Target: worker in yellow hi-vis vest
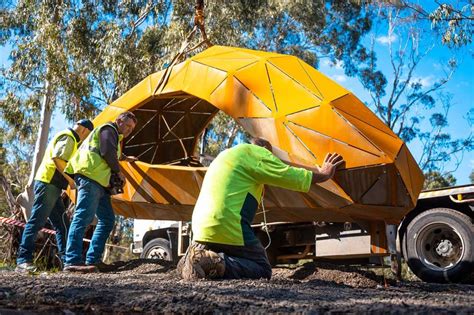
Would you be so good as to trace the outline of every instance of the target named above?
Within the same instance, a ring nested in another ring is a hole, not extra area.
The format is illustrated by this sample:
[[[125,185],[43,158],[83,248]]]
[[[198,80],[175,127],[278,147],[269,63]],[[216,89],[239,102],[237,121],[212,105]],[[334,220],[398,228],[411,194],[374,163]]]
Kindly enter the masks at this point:
[[[133,157],[126,157],[122,154],[121,145],[122,139],[131,134],[135,127],[137,120],[134,114],[130,112],[124,112],[118,116],[115,122],[109,122],[95,128],[82,144],[76,153],[67,164],[65,172],[73,176],[77,189],[77,196],[76,209],[71,223],[66,250],[64,271],[73,272],[94,272],[101,263],[106,241],[113,228],[115,217],[111,202],[111,195],[117,187],[117,183],[121,187],[125,181],[124,175],[120,172],[119,159],[131,161],[137,160]],[[82,246],[85,229],[92,221],[95,215],[98,220],[84,264],[82,256]]]
[[[34,202],[31,215],[24,229],[21,242],[18,253],[16,270],[21,272],[26,271],[35,271],[36,268],[32,262],[36,239],[38,231],[46,224],[48,216],[56,231],[56,238],[59,255],[61,256],[65,253],[66,245],[67,230],[69,226],[69,221],[65,213],[65,208],[61,196],[62,190],[67,188],[68,183],[74,188],[74,181],[63,172],[66,164],[76,151],[79,143],[86,138],[93,129],[93,123],[89,120],[84,119],[78,121],[73,127],[59,132],[52,139],[47,148],[44,156],[35,176],[34,187]]]

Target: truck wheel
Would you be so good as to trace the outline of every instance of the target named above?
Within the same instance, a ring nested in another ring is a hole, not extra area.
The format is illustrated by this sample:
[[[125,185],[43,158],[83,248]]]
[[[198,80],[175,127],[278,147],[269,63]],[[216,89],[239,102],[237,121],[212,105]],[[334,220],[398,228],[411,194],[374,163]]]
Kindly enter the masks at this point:
[[[421,280],[428,282],[446,283],[451,282],[458,282],[467,277],[474,267],[474,256],[473,243],[474,227],[469,217],[457,211],[446,208],[436,208],[424,212],[415,217],[409,224],[406,230],[404,240],[404,257],[413,273],[418,276]]]
[[[172,261],[173,259],[172,252],[170,247],[170,243],[168,240],[161,238],[157,238],[148,242],[145,246],[141,255],[141,258],[152,259],[159,259],[167,261]]]

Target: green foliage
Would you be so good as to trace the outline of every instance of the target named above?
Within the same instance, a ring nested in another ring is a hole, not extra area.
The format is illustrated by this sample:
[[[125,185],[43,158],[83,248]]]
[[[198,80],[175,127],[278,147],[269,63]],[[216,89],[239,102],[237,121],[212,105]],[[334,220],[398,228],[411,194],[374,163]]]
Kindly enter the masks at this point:
[[[474,170],[472,170],[469,177],[470,179],[471,184],[474,184]]]
[[[333,1],[317,1],[311,2],[271,0],[245,1],[226,1],[206,1],[206,26],[209,37],[213,44],[244,47],[295,55],[317,67],[320,58],[330,58],[333,62],[343,59],[347,74],[355,74],[357,68],[367,60],[367,53],[360,40],[371,28],[372,13],[355,2]],[[183,35],[183,30],[190,30],[189,17],[193,15],[193,2],[183,0],[173,1],[173,12],[169,26],[169,38],[173,38],[172,42],[178,43]]]
[[[409,16],[407,16],[406,20],[425,21],[429,21],[431,29],[441,38],[441,43],[451,48],[458,48],[469,45],[472,41],[474,26],[472,22],[474,19],[474,6],[472,1],[459,1],[449,3],[436,1],[437,6],[433,11],[429,12],[424,9],[422,5],[407,1],[402,0],[400,1],[393,1],[389,2],[391,6],[395,7],[400,10],[405,10],[409,12]]]
[[[474,25],[472,22],[474,19],[474,7],[473,3],[465,5],[459,9],[454,8],[451,4],[446,4],[445,3],[438,5],[440,6],[428,15],[432,23],[433,28],[438,29],[442,35],[442,43],[451,47],[460,47],[472,43],[472,37],[474,30]]]
[[[456,179],[452,174],[446,173],[443,174],[437,171],[431,171],[427,173],[425,173],[425,180],[423,189],[425,190],[441,188],[454,186],[456,183]]]
[[[355,2],[328,2],[270,1],[261,0],[257,1],[206,1],[206,25],[208,36],[213,44],[245,47],[262,50],[295,55],[316,67],[322,58],[328,58],[333,62],[344,60],[345,72],[349,75],[355,75],[359,68],[368,61],[366,49],[361,45],[361,38],[370,30],[372,14]],[[244,141],[250,136],[245,134],[240,126],[237,126],[235,121],[224,114],[219,112],[209,127],[206,139],[205,153],[214,156],[223,150],[233,145],[235,138]],[[186,32],[191,29],[189,17],[193,15],[193,3],[189,1],[173,1],[173,11],[166,38],[171,41],[174,51]],[[146,40],[151,43],[151,36]]]
[[[32,142],[30,138],[37,130],[40,105],[47,81],[51,89],[52,98],[51,107],[60,110],[69,121],[92,116],[148,75],[160,69],[172,59],[185,36],[191,30],[194,13],[194,1],[181,0],[152,2],[146,1],[83,1],[79,3],[67,1],[46,1],[36,2],[21,0],[16,2],[4,2],[0,7],[0,44],[8,44],[13,47],[10,66],[2,70],[2,80],[0,88],[2,124],[13,133],[8,137],[9,143],[18,141],[17,147],[26,149]],[[359,66],[367,60],[367,52],[359,41],[371,26],[371,13],[355,2],[328,2],[320,1],[309,3],[273,0],[247,1],[206,1],[206,23],[209,37],[214,44],[229,45],[267,50],[297,55],[316,67],[321,58],[329,58],[334,62],[343,59],[347,74],[353,75]],[[228,141],[242,136],[234,122],[226,121],[223,126],[228,126],[229,135],[217,136],[216,140],[228,139],[221,147],[228,147]],[[215,121],[212,127],[216,127],[221,121]],[[218,148],[209,148],[212,153]]]

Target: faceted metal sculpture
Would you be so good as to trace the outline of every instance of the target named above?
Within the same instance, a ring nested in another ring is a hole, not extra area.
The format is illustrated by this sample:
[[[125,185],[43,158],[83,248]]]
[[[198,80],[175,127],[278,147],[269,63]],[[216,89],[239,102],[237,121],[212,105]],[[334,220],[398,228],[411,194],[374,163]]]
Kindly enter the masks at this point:
[[[175,66],[167,73],[163,71],[150,75],[105,109],[94,121],[96,126],[112,120],[122,112],[129,110],[135,113],[139,121],[135,131],[124,143],[124,154],[139,156],[140,163],[120,163],[128,180],[124,194],[113,197],[115,211],[125,216],[140,218],[178,220],[189,220],[205,173],[206,168],[193,166],[193,155],[201,133],[220,109],[232,117],[252,135],[264,137],[272,143],[278,156],[283,160],[305,165],[320,165],[327,152],[339,152],[346,161],[344,168],[337,171],[335,179],[312,187],[309,193],[299,193],[267,186],[264,202],[268,220],[289,222],[308,221],[354,221],[362,219],[383,220],[396,223],[415,205],[424,180],[421,171],[404,143],[354,95],[301,60],[293,56],[238,48],[214,46]],[[261,214],[255,218],[260,222]]]

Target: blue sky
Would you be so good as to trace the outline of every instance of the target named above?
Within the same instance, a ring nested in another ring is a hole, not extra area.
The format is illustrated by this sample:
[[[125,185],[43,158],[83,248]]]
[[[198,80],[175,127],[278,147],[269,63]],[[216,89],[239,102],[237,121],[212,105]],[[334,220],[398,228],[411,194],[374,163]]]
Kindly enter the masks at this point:
[[[459,50],[451,50],[441,44],[439,39],[430,34],[421,39],[426,48],[434,42],[434,47],[422,61],[416,71],[415,75],[425,87],[430,87],[442,73],[440,66],[452,57],[456,58],[459,66],[452,78],[445,86],[443,90],[452,94],[452,106],[449,117],[449,125],[447,129],[453,138],[464,137],[473,131],[464,117],[469,110],[474,107],[473,103],[474,97],[474,62],[473,58],[474,52],[474,45],[470,45]],[[364,39],[366,44],[372,38],[374,38],[378,61],[381,70],[390,82],[391,72],[388,55],[388,42],[392,41],[395,46],[401,39],[397,37],[388,37],[388,26],[382,22]],[[360,99],[365,102],[369,101],[370,97],[356,78],[347,77],[344,73],[342,64],[333,65],[326,58],[320,61],[318,70],[327,75],[351,91]],[[453,174],[457,180],[457,184],[469,184],[469,175],[474,167],[474,152],[465,153],[462,163]],[[56,112],[54,115],[50,134],[53,134],[69,125],[61,114]],[[8,65],[8,54],[12,48],[8,47],[0,47],[0,64]],[[420,144],[413,140],[408,146],[416,159],[421,155]],[[433,10],[433,2],[422,1],[427,10]],[[445,170],[451,170],[455,167],[453,162],[446,165]]]

